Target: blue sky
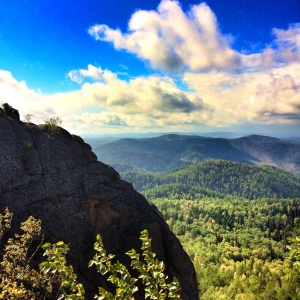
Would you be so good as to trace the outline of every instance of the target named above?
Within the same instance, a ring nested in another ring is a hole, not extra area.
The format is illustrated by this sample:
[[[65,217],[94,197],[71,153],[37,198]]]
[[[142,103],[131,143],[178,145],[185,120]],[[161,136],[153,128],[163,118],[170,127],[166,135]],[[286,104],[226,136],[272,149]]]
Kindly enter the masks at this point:
[[[46,0],[16,1],[1,0],[0,5],[0,99],[19,109],[22,117],[32,113],[32,122],[41,123],[53,116],[60,116],[63,121],[62,125],[72,133],[84,135],[99,135],[105,133],[143,132],[154,131],[199,132],[208,131],[245,131],[269,134],[282,133],[298,134],[300,126],[300,0],[272,1],[213,0],[204,2],[196,1],[141,1],[99,0],[66,1]]]

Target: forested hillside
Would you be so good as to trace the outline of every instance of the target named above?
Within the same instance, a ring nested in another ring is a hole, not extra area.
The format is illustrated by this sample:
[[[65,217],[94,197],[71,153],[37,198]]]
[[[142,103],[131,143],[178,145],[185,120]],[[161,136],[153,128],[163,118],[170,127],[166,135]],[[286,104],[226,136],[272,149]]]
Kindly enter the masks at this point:
[[[170,135],[152,139],[134,140],[128,139],[105,145],[104,154],[113,155],[117,153],[117,159],[113,162],[120,171],[123,179],[133,182],[135,188],[156,205],[171,229],[180,240],[193,262],[197,273],[201,300],[230,299],[242,299],[261,300],[270,299],[285,300],[289,299],[294,300],[300,299],[300,269],[292,250],[294,246],[290,246],[292,239],[300,235],[300,177],[289,172],[299,173],[300,154],[298,145],[272,138],[257,136],[251,136],[232,140]]]
[[[300,299],[300,269],[293,259],[290,259],[289,244],[289,237],[300,236],[300,199],[269,199],[247,200],[230,197],[225,199],[206,198],[190,201],[186,200],[158,199],[153,202],[162,213],[170,228],[178,237],[193,261],[197,274],[200,291],[200,298],[204,300],[227,299],[247,299],[258,300],[272,299],[285,300],[289,299],[294,300]]]
[[[300,175],[300,144],[270,137],[255,135],[235,139],[215,138],[171,134],[158,137],[137,139],[122,139],[98,146],[94,145],[93,150],[97,155],[99,159],[108,163],[117,168],[121,167],[122,170],[128,170],[133,167],[147,171],[154,172],[163,172],[170,171],[185,167],[191,164],[213,159],[219,159],[258,165],[269,165],[284,169],[292,173]]]
[[[224,197],[224,195],[232,195],[252,199],[264,197],[275,197],[279,198],[298,197],[300,194],[300,177],[294,175],[274,167],[264,166],[251,166],[247,164],[237,163],[221,160],[212,160],[192,165],[180,170],[167,173],[157,174],[146,172],[139,172],[135,171],[121,173],[124,179],[133,182],[136,189],[141,192],[147,197],[151,199],[166,197],[190,199],[196,198],[202,195],[218,197]]]

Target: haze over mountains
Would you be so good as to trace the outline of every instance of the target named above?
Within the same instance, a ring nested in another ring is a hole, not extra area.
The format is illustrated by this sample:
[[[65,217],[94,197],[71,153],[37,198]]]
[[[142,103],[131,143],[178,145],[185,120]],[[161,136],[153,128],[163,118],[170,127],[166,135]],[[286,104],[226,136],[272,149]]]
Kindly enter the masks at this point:
[[[283,169],[296,175],[300,175],[300,145],[295,138],[290,141],[266,136],[256,135],[230,139],[205,137],[188,135],[169,134],[157,137],[133,139],[134,138],[127,138],[99,144],[95,139],[93,144],[88,138],[88,140],[99,159],[108,163],[120,171],[129,171],[134,168],[152,172],[163,172],[175,170],[200,162],[213,159],[219,159],[242,163],[246,163],[252,165],[268,165]]]

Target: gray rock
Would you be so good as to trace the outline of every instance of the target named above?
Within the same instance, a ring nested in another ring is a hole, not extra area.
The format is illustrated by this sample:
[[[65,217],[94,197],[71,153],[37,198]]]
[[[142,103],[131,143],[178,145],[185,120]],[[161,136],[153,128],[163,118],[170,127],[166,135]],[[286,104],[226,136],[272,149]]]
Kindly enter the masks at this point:
[[[93,244],[97,233],[101,233],[106,248],[109,253],[113,253],[128,266],[129,259],[124,253],[130,249],[140,249],[139,235],[141,230],[147,229],[153,241],[153,249],[157,254],[158,258],[165,261],[167,274],[176,276],[180,281],[182,293],[182,299],[189,300],[199,299],[198,287],[194,268],[188,256],[155,207],[149,204],[145,198],[134,190],[132,184],[121,180],[118,172],[106,164],[99,162],[89,146],[79,137],[70,135],[67,131],[61,128],[53,135],[46,124],[37,126],[31,123],[24,123],[0,113],[0,210],[7,206],[14,214],[14,224],[18,224],[30,215],[42,220],[42,225],[45,235],[45,240],[52,242],[62,240],[69,244],[71,249],[69,259],[78,275],[80,281],[84,283],[88,299],[95,293],[99,285],[105,286],[103,278],[93,270],[87,268],[88,262],[94,255]],[[138,294],[135,299],[143,299],[142,294]]]

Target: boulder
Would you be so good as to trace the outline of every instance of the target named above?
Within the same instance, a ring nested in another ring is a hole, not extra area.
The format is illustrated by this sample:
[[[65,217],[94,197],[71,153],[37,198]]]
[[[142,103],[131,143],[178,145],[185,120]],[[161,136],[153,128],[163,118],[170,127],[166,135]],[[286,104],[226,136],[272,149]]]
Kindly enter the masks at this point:
[[[124,253],[130,249],[134,248],[138,250],[141,245],[139,238],[141,230],[147,229],[152,240],[153,251],[157,253],[158,258],[166,263],[166,271],[169,275],[176,276],[180,282],[182,299],[197,300],[199,296],[195,271],[192,263],[176,237],[170,230],[168,226],[155,206],[148,202],[142,195],[135,191],[131,183],[122,180],[117,172],[111,167],[99,161],[89,146],[79,136],[73,136],[68,132],[60,127],[56,133],[52,134],[47,125],[37,125],[30,123],[25,123],[0,113],[0,211],[7,207],[14,213],[13,226],[17,226],[30,215],[42,220],[42,226],[46,240],[53,242],[64,240],[71,248],[68,258],[85,287],[88,299],[93,299],[92,295],[96,292],[99,285],[106,287],[104,279],[94,271],[88,268],[88,262],[94,255],[93,245],[97,232],[102,235],[104,244],[108,252],[114,254],[123,262],[128,265],[129,259]],[[143,299],[142,294],[138,294],[135,299]]]
[[[17,110],[12,107],[7,103],[2,104],[2,107],[0,107],[0,113],[3,114],[4,114],[10,117],[11,118],[18,120],[20,120],[20,118],[18,110]]]

